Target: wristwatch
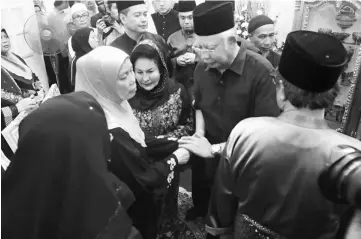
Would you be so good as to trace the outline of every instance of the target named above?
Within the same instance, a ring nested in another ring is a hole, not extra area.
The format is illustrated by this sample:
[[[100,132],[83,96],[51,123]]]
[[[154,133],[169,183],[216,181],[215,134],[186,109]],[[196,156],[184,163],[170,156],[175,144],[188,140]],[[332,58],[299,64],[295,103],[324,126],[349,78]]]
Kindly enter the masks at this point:
[[[211,146],[211,153],[213,156],[213,157],[217,156],[221,154],[221,148],[219,144],[215,144]]]

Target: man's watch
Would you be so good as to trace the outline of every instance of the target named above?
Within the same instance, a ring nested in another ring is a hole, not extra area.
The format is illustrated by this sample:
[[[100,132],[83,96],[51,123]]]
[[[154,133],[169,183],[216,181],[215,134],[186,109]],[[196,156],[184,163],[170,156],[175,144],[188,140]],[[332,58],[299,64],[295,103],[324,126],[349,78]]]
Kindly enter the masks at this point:
[[[220,155],[221,153],[221,146],[219,144],[215,144],[211,146],[211,153],[214,157]]]

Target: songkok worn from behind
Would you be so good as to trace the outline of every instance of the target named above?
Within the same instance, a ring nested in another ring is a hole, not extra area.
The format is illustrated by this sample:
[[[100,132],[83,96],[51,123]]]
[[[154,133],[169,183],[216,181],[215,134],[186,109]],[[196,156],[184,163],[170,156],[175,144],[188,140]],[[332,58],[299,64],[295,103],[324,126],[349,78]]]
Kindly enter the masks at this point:
[[[232,8],[232,3],[227,2],[227,3],[214,4],[210,2],[204,2],[197,6],[193,12],[194,30],[197,35],[202,36],[206,36],[215,35],[226,31],[234,27],[234,16]]]
[[[267,16],[263,15],[259,15],[254,17],[250,20],[248,27],[248,32],[251,33],[253,32],[260,27],[265,25],[274,24],[273,20],[272,20]]]
[[[124,10],[130,7],[137,5],[145,4],[145,2],[143,1],[123,1],[121,0],[116,2],[117,6],[119,12]]]
[[[333,88],[342,72],[347,61],[347,52],[341,41],[334,37],[327,34],[308,31],[296,31],[288,34],[279,64],[279,72],[285,80],[306,91],[317,93],[325,92]]]
[[[180,0],[178,4],[178,12],[188,12],[193,11],[196,7],[196,3],[195,1],[185,0]]]

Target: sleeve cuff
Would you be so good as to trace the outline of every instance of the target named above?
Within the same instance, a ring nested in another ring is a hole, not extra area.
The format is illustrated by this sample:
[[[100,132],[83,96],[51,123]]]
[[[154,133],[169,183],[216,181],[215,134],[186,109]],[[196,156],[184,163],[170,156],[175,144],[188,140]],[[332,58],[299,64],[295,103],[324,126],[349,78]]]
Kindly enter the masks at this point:
[[[233,227],[223,228],[215,228],[208,225],[205,225],[205,228],[206,232],[214,236],[226,235],[227,234],[232,234],[233,229],[231,228]]]

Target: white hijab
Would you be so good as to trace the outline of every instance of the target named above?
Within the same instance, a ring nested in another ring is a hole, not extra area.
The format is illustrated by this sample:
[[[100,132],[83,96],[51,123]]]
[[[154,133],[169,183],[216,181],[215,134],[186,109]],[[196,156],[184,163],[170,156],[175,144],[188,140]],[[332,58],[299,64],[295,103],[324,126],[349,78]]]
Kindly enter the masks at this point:
[[[77,62],[77,66],[75,91],[85,91],[93,96],[103,108],[107,121],[108,129],[113,129],[119,127],[128,132],[130,136],[144,147],[146,147],[144,133],[141,129],[138,122],[127,100],[122,101],[116,92],[115,87],[118,75],[124,62],[129,56],[121,50],[110,46],[102,46],[93,50],[80,58]]]

